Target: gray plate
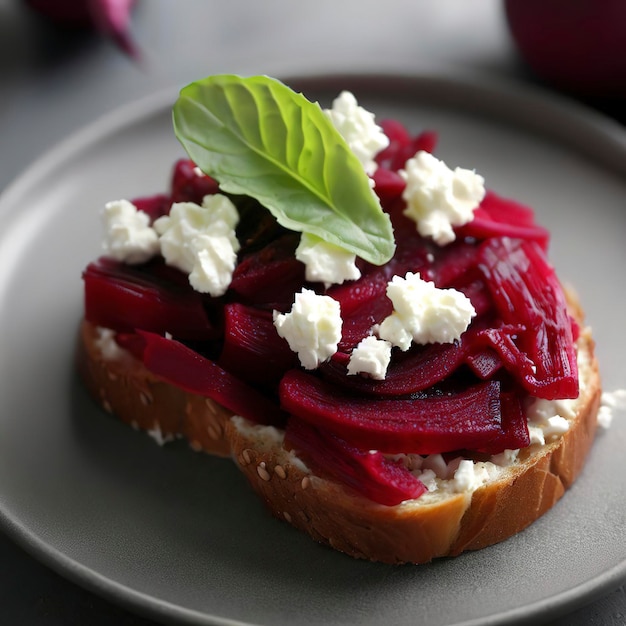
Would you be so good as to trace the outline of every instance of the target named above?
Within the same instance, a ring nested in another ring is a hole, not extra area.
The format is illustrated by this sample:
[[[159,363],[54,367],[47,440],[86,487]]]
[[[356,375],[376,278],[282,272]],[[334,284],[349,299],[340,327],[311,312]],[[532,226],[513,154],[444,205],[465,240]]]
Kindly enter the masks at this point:
[[[3,526],[21,545],[62,574],[122,604],[162,620],[193,624],[446,624],[511,623],[552,617],[615,587],[626,577],[626,456],[626,424],[618,418],[609,432],[600,434],[583,475],[563,500],[530,528],[498,546],[420,567],[393,567],[356,561],[321,546],[267,514],[230,462],[193,453],[181,443],[163,449],[96,408],[76,381],[72,363],[76,329],[81,313],[81,269],[100,252],[99,210],[105,201],[164,190],[172,162],[182,154],[171,130],[169,108],[176,94],[170,92],[126,108],[92,125],[40,160],[0,198],[0,329],[0,516]],[[305,78],[290,82],[326,104],[342,88],[351,89],[378,117],[395,116],[414,129],[433,128],[440,133],[439,155],[451,164],[475,168],[485,176],[489,187],[535,206],[540,220],[554,231],[552,256],[564,280],[575,282],[594,327],[607,390],[626,386],[626,333],[622,330],[626,298],[622,269],[626,264],[626,136],[622,128],[564,103],[508,87],[433,77],[349,77]]]

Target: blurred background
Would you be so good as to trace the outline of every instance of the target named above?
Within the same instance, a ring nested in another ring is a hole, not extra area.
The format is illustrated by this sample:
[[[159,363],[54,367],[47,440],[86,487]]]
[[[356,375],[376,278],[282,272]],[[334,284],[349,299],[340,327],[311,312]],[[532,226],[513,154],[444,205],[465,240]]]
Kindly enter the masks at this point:
[[[79,128],[122,105],[162,90],[176,91],[190,81],[214,73],[262,73],[276,76],[336,72],[403,72],[486,77],[496,81],[520,83],[595,110],[623,125],[626,121],[626,0],[485,0],[470,2],[462,0],[317,0],[308,3],[285,0],[149,0],[125,1],[37,0],[0,0],[0,193],[34,160]],[[68,582],[35,561],[0,532],[0,624],[59,626],[68,624],[147,625],[149,621],[126,612]],[[622,587],[558,622],[558,624],[626,625],[626,590]]]

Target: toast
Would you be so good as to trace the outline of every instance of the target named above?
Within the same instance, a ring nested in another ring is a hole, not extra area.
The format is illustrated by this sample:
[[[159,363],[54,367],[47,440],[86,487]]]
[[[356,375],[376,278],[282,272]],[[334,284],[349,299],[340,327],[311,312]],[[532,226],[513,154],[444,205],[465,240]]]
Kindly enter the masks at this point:
[[[314,473],[295,451],[284,445],[284,431],[272,426],[257,425],[231,413],[209,398],[187,392],[154,376],[130,353],[116,346],[107,332],[83,320],[78,345],[78,367],[86,387],[105,410],[134,427],[147,431],[161,444],[175,438],[185,438],[194,450],[225,457],[231,456],[273,515],[309,534],[313,539],[354,557],[389,563],[425,563],[437,557],[457,555],[466,550],[476,550],[504,540],[522,530],[546,512],[559,500],[581,471],[595,435],[601,392],[600,378],[590,328],[583,328],[577,343],[581,395],[570,406],[568,431],[542,444],[536,443],[520,451],[513,462],[497,468],[497,475],[475,490],[453,491],[450,480],[439,480],[437,490],[394,506],[379,505],[331,478]],[[574,316],[582,322],[582,311],[570,292],[569,303]]]

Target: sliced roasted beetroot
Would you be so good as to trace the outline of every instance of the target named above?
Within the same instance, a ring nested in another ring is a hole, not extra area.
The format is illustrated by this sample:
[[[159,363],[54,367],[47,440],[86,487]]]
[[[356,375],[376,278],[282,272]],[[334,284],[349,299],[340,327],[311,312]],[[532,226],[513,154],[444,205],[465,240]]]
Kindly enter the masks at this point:
[[[480,250],[479,268],[484,276],[500,316],[505,323],[523,326],[524,330],[515,336],[495,337],[502,344],[493,346],[524,387],[535,396],[548,399],[563,398],[574,398],[578,396],[578,374],[571,322],[562,288],[540,245],[533,241],[504,238],[494,238],[483,243]],[[489,338],[495,334],[484,331]]]
[[[493,307],[491,296],[482,277],[476,276],[474,272],[469,271],[464,277],[451,287],[465,294],[469,299],[476,312],[476,317],[482,316],[489,312]]]
[[[271,311],[263,310],[237,303],[224,306],[224,344],[218,363],[221,367],[250,384],[268,389],[277,385],[284,372],[297,365],[297,356],[289,347],[288,343],[279,336],[273,323]]]
[[[204,196],[214,194],[219,192],[219,187],[217,182],[210,177],[198,171],[193,161],[186,159],[180,159],[175,164],[172,176],[171,187],[171,202],[193,202],[201,205]]]
[[[377,155],[376,160],[378,164],[390,170],[395,171],[404,168],[406,161],[411,158],[419,151],[434,152],[437,142],[437,134],[432,131],[425,131],[415,136],[411,135],[401,122],[391,119],[385,119],[379,123],[384,132],[390,140],[389,146]]]
[[[350,314],[344,314],[342,328],[342,336],[338,346],[339,350],[348,351],[355,347],[361,340],[371,334],[371,330],[373,326],[382,322],[393,310],[392,302],[386,297],[381,296],[367,301],[357,309],[350,312]]]
[[[360,310],[376,300],[384,298],[388,282],[393,278],[396,263],[393,259],[387,265],[373,269],[363,276],[356,282],[345,283],[340,285],[333,285],[327,290],[327,294],[338,302],[341,308],[342,318],[357,314]]]
[[[414,345],[408,353],[396,354],[388,369],[384,380],[376,380],[360,376],[347,374],[347,367],[335,359],[321,366],[320,371],[324,379],[340,387],[371,396],[404,396],[430,388],[448,377],[464,362],[466,351],[460,342],[442,344],[431,344],[424,346]]]
[[[389,145],[383,150],[376,155],[375,159],[379,166],[388,169],[392,169],[391,166],[399,153],[404,153],[408,150],[412,140],[411,136],[407,128],[400,122],[394,119],[383,119],[378,123],[389,140]]]
[[[480,209],[486,212],[493,221],[509,224],[517,226],[535,226],[535,217],[533,209],[514,200],[500,195],[492,190],[487,190],[485,196],[480,205]]]
[[[433,280],[439,289],[449,287],[462,279],[466,273],[475,268],[478,256],[478,252],[477,248],[474,244],[461,241],[457,241],[442,248],[438,253],[432,264],[432,270]]]
[[[150,216],[151,222],[153,222],[160,217],[169,213],[171,205],[171,198],[166,194],[155,194],[155,195],[137,198],[133,199],[132,202],[138,210],[140,210],[146,213]]]
[[[160,333],[168,333],[180,339],[197,340],[210,340],[218,337],[221,330],[211,323],[204,307],[202,296],[188,285],[159,280],[153,272],[153,266],[160,266],[159,261],[141,266],[130,266],[104,257],[87,266],[83,274],[85,286],[85,318],[92,323],[121,332],[132,332],[138,328]]]
[[[281,309],[292,304],[294,293],[300,291],[305,281],[305,265],[294,258],[294,251],[298,241],[291,236],[285,236],[276,240],[259,250],[244,257],[235,268],[230,288],[234,292],[248,304],[260,305]]]
[[[507,392],[500,395],[501,407],[502,431],[500,435],[478,451],[489,454],[498,454],[506,450],[516,450],[526,447],[530,444],[530,440],[527,421],[522,408],[519,394],[511,392]]]
[[[465,361],[475,375],[484,380],[489,380],[498,372],[503,365],[502,360],[496,351],[490,348],[485,347],[467,355]]]
[[[535,240],[546,251],[550,237],[549,231],[543,227],[535,223],[533,210],[515,201],[501,196],[492,191],[488,190],[481,204],[474,212],[474,217],[472,221],[456,229],[458,237],[470,237],[480,240],[496,237],[505,237]]]
[[[405,180],[396,172],[389,170],[384,167],[378,167],[373,176],[374,186],[375,193],[379,198],[383,207],[387,206],[389,202],[393,201],[401,196],[406,186]]]
[[[426,487],[400,463],[390,460],[379,452],[358,449],[332,434],[323,432],[296,418],[289,418],[286,430],[286,442],[300,454],[322,475],[327,475],[351,487],[356,491],[372,501],[389,506],[394,506],[405,500],[417,498],[426,491]]]
[[[525,239],[536,241],[545,250],[547,249],[550,235],[548,230],[538,225],[522,226],[495,221],[485,212],[478,208],[475,212],[474,219],[467,224],[457,229],[457,235],[463,237],[472,237],[478,240],[482,240],[494,237],[507,237]]]
[[[210,398],[235,414],[258,423],[275,424],[282,418],[282,413],[275,403],[249,385],[246,384],[211,361],[179,342],[154,333],[137,331],[137,335],[143,341],[143,345],[133,344],[134,353],[140,352],[143,363],[149,371],[171,384],[187,392],[201,395]]]
[[[348,393],[310,374],[297,370],[291,370],[284,376],[279,389],[281,404],[287,412],[347,440],[351,444],[362,449],[373,449],[388,453],[412,452],[422,454],[438,453],[461,449],[474,449],[488,445],[501,431],[500,404],[500,384],[494,381],[482,383],[457,393],[425,395],[413,398],[375,399]]]

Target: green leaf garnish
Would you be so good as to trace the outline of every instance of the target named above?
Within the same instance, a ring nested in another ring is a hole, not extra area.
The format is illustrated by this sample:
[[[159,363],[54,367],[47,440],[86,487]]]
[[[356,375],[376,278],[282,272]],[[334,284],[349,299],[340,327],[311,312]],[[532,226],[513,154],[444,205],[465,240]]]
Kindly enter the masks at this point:
[[[228,193],[248,195],[256,199],[271,212],[280,224],[291,230],[308,233],[341,247],[374,264],[383,264],[393,256],[395,248],[391,223],[369,185],[368,177],[359,161],[317,103],[311,102],[279,81],[263,76],[245,78],[233,75],[215,75],[193,83],[183,89],[173,109],[174,129],[177,137],[191,158],[201,170],[218,181],[222,190]]]

